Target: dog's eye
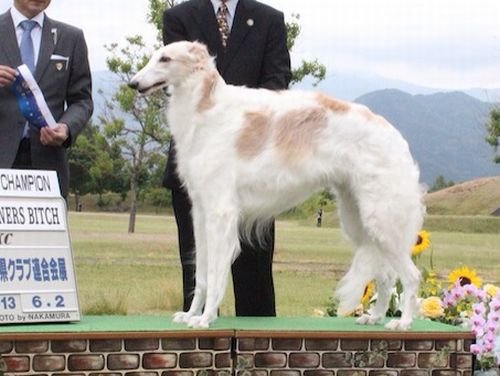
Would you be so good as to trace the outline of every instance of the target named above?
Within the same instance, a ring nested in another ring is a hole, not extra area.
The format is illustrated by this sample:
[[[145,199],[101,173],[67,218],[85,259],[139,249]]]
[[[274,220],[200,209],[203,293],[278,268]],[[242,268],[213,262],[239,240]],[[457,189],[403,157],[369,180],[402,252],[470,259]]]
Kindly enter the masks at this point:
[[[160,62],[166,63],[172,60],[171,59],[171,58],[167,56],[163,56],[160,58]]]

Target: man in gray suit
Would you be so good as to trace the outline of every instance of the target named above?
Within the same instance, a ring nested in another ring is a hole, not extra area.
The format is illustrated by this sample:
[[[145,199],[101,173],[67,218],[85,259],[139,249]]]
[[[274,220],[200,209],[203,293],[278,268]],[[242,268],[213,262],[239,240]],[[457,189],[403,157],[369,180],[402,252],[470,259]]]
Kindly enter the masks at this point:
[[[62,195],[66,198],[69,188],[69,167],[66,149],[74,143],[78,134],[82,131],[92,115],[93,107],[91,92],[91,78],[86,43],[82,31],[72,26],[51,19],[43,13],[52,0],[14,0],[11,9],[0,16],[0,168],[27,168],[57,171]],[[10,88],[16,72],[14,68],[24,63],[22,49],[26,20],[33,21],[29,39],[34,60],[33,75],[38,84],[57,123],[55,128],[46,127],[39,129],[35,126],[27,124],[18,107],[15,95]]]

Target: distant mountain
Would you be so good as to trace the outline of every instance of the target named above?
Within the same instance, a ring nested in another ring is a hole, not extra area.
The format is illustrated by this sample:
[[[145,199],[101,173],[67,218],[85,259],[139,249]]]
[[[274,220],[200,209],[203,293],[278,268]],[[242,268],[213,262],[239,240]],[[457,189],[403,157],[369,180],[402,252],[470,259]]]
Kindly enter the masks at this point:
[[[312,88],[312,80],[307,78],[303,82],[299,83],[294,87],[307,90],[318,90],[337,98],[351,101],[360,96],[370,92],[392,88],[400,90],[413,95],[420,94],[431,94],[441,92],[451,92],[448,90],[432,88],[413,84],[404,81],[386,78],[381,76],[364,74],[359,73],[353,74],[342,72],[329,72],[324,79],[316,88]],[[493,89],[473,88],[468,90],[464,90],[465,93],[477,99],[487,102],[500,102],[500,88]]]
[[[469,95],[485,102],[491,102],[500,103],[500,89],[490,89],[477,88],[473,89],[465,90],[464,92]]]
[[[458,184],[451,187],[427,194],[425,199],[428,214],[461,215],[495,215],[500,216],[500,176],[475,179]]]
[[[440,174],[447,180],[459,182],[479,177],[500,175],[500,165],[492,163],[492,149],[485,141],[486,131],[485,124],[488,118],[492,104],[481,101],[461,92],[438,93],[427,95],[412,95],[402,91],[393,89],[372,92],[358,98],[354,101],[366,105],[375,112],[383,116],[397,128],[407,140],[411,150],[420,167],[422,180],[430,186]]]
[[[394,88],[412,94],[428,94],[440,91],[397,80],[390,79],[378,76],[372,75],[341,73],[334,73],[326,74],[325,79],[318,84],[314,89],[312,86],[312,81],[308,77],[294,87],[301,89],[308,90],[312,89],[320,91],[336,98],[351,101],[360,96],[370,92],[390,88]]]

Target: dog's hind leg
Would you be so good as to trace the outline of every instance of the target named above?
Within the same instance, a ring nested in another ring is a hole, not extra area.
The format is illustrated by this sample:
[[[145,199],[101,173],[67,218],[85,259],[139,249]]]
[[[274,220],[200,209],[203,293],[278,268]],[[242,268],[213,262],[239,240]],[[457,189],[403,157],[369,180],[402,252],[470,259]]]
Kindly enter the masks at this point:
[[[206,209],[210,213],[207,217],[206,228],[206,252],[206,283],[207,281],[205,306],[202,314],[193,316],[188,321],[188,326],[195,327],[205,328],[217,318],[217,312],[226,290],[231,265],[235,255],[239,249],[238,226],[238,212],[234,209]]]
[[[404,292],[402,315],[400,319],[389,322],[385,327],[395,330],[407,330],[411,325],[416,308],[416,299],[420,277],[420,273],[411,259],[411,248],[422,222],[423,209],[416,195],[410,195],[404,190],[394,190],[389,186],[383,191],[377,189],[378,197],[368,190],[364,196],[360,196],[360,207],[361,217],[368,236],[372,238],[379,250],[379,256],[374,266],[380,270],[390,268],[400,278]],[[383,297],[386,301],[389,297],[390,289],[385,285]],[[378,308],[382,310],[382,305]]]
[[[376,269],[372,266],[378,262],[376,260],[377,256],[375,250],[370,244],[365,244],[356,249],[350,268],[343,278],[339,282],[335,294],[339,298],[340,302],[338,311],[340,315],[350,315],[361,303],[361,299],[368,283],[374,280],[376,276]]]
[[[394,319],[386,324],[386,328],[393,330],[407,330],[410,328],[412,321],[417,309],[417,296],[420,277],[420,272],[411,259],[411,257],[404,254],[400,254],[400,257],[393,257],[391,260],[394,268],[396,269],[401,281],[403,288],[403,304],[402,315],[400,319]]]
[[[339,216],[343,232],[351,242],[354,248],[354,254],[350,269],[338,284],[335,294],[340,299],[339,314],[344,315],[349,314],[357,308],[361,302],[361,298],[368,283],[372,281],[375,277],[376,273],[371,261],[376,250],[371,241],[366,236],[360,217],[360,213],[358,204],[350,189],[346,187],[337,187],[336,192]]]
[[[371,309],[369,313],[363,315],[355,321],[359,324],[376,324],[381,322],[385,317],[389,304],[392,293],[392,289],[395,283],[395,276],[390,267],[391,266],[387,266],[387,270],[381,270],[379,275],[375,279],[377,295],[376,301]]]

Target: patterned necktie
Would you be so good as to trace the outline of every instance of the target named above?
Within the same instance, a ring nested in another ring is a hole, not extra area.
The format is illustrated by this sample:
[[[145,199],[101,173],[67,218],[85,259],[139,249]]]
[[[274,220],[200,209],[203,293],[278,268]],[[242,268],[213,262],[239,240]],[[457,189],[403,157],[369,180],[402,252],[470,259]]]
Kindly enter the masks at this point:
[[[36,25],[38,25],[36,21],[29,20],[25,20],[20,23],[20,25],[23,30],[20,46],[20,50],[22,62],[27,65],[31,72],[34,73],[35,69],[35,63],[33,41],[31,36],[31,32]]]
[[[221,0],[221,4],[218,9],[216,14],[216,18],[218,23],[222,44],[224,48],[226,47],[228,38],[229,36],[229,27],[227,19],[228,9],[226,3],[227,0]]]

